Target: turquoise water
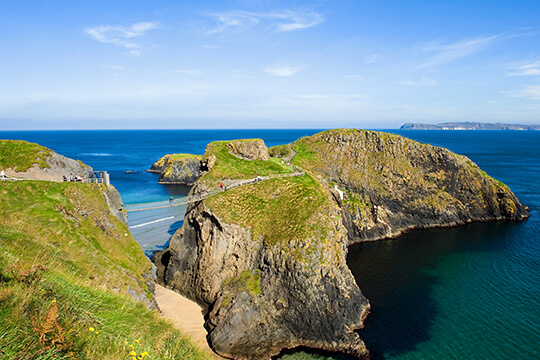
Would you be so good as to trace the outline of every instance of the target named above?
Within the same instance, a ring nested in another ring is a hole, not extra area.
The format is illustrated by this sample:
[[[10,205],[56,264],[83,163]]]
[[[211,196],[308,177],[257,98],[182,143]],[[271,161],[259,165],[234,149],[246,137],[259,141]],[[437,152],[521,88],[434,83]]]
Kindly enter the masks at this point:
[[[452,229],[414,231],[396,239],[354,245],[349,250],[348,262],[359,286],[372,304],[372,311],[360,333],[375,359],[540,359],[540,222],[538,218],[540,207],[540,132],[418,131],[393,131],[422,142],[446,147],[455,152],[468,156],[489,174],[506,183],[531,210],[531,219],[521,223],[506,222],[473,224]],[[170,196],[180,199],[187,194],[187,188],[157,185],[157,175],[142,172],[165,153],[182,152],[202,154],[207,143],[211,140],[262,137],[269,146],[289,142],[301,136],[313,134],[317,130],[267,130],[189,131],[173,131],[0,132],[0,138],[22,139],[40,143],[64,155],[82,160],[96,169],[109,170],[112,183],[117,187],[128,207],[165,203]],[[172,234],[182,223],[184,209],[178,207],[145,213],[130,213],[130,224],[134,235],[148,253],[166,243]],[[344,356],[298,351],[281,356],[282,359],[348,359]],[[142,171],[136,174],[124,174],[125,170]]]

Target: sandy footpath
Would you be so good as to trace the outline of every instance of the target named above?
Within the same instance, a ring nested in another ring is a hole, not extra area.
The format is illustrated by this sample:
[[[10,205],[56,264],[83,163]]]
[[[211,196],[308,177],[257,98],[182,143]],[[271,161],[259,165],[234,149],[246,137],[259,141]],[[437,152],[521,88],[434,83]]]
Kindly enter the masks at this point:
[[[159,308],[165,316],[171,320],[177,328],[181,330],[184,334],[188,336],[202,349],[209,353],[213,359],[222,359],[211,350],[207,342],[206,337],[207,333],[203,326],[204,321],[201,309],[196,303],[188,299],[173,291],[156,284],[155,294],[155,298]]]

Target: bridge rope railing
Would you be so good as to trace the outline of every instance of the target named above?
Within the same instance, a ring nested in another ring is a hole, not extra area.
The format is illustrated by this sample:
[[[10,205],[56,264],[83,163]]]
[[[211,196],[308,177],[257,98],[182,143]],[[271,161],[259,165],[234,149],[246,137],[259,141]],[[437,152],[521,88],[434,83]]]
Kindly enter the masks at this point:
[[[168,205],[144,208],[132,209],[125,209],[129,212],[143,211],[160,209],[178,206],[186,205],[192,203],[201,201],[216,195],[225,191],[231,190],[238,187],[243,186],[250,185],[259,182],[276,178],[280,178],[301,176],[306,175],[304,171],[298,167],[292,166],[294,170],[294,173],[277,174],[273,174],[266,176],[262,177],[257,177],[253,179],[241,180],[227,186],[220,188],[214,189],[203,194],[192,195],[188,196],[187,200],[179,203],[172,202]]]

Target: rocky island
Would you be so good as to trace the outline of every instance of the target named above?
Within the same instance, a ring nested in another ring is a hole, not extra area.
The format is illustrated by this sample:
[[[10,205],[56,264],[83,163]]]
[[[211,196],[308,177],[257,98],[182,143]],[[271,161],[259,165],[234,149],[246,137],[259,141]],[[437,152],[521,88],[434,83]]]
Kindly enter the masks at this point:
[[[434,124],[418,123],[407,123],[401,126],[399,130],[540,130],[540,125],[525,125],[515,124],[493,123],[467,122],[449,122],[445,123]]]
[[[284,349],[302,346],[345,353],[358,358],[369,358],[369,352],[355,330],[361,328],[370,308],[368,300],[363,296],[346,264],[347,247],[352,243],[393,237],[411,229],[452,226],[474,221],[522,220],[528,217],[528,211],[505,185],[489,176],[469,159],[444,149],[423,144],[395,135],[370,131],[342,129],[323,132],[274,149],[270,158],[262,140],[242,140],[214,142],[208,145],[201,161],[201,173],[190,194],[210,194],[222,183],[225,189],[189,205],[182,228],[173,236],[167,249],[157,253],[153,260],[158,268],[158,281],[194,300],[203,308],[210,346],[221,356],[237,359],[267,359]],[[291,166],[279,157],[287,157]]]
[[[178,184],[192,186],[199,177],[201,172],[200,167],[200,163],[201,157],[197,155],[187,154],[174,154],[170,155],[168,154],[156,161],[147,172],[158,173],[160,174],[158,181],[159,184]]]

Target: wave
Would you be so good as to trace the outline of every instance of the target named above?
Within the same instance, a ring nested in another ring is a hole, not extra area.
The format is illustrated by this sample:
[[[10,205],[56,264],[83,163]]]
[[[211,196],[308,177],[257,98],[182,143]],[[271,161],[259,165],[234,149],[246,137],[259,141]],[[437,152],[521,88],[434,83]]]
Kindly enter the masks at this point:
[[[132,226],[129,227],[130,229],[135,228],[146,226],[152,224],[163,221],[168,220],[174,218],[174,216],[170,216],[170,217],[163,218],[152,221],[145,223]]]
[[[109,156],[113,156],[113,154],[107,153],[84,153],[80,155],[91,156],[100,156],[104,157]]]

